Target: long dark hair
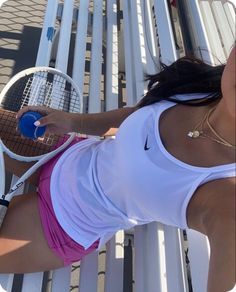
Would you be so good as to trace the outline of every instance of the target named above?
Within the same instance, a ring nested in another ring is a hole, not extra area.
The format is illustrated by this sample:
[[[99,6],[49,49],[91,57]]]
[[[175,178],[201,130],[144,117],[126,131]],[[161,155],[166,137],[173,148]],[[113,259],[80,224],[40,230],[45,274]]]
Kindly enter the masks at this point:
[[[146,80],[149,80],[148,87],[148,91],[138,105],[138,107],[141,107],[155,103],[162,100],[166,100],[173,101],[180,104],[184,104],[194,106],[206,105],[222,97],[221,86],[221,77],[225,66],[224,64],[215,66],[210,65],[205,63],[199,59],[192,57],[184,57],[179,59],[170,65],[161,64],[161,71],[154,75],[146,75]],[[203,93],[205,94],[204,98],[192,100],[182,101],[174,98],[174,95],[181,94],[189,94],[191,93]]]

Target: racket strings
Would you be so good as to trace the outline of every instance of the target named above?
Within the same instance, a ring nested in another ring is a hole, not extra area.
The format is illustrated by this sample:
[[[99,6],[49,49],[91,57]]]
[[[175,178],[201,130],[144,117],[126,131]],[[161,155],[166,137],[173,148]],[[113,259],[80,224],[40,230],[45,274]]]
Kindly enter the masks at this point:
[[[81,104],[80,95],[70,82],[63,77],[65,76],[54,73],[43,71],[37,71],[37,72],[24,76],[17,80],[14,84],[8,91],[4,97],[3,103],[3,108],[8,110],[17,112],[23,107],[29,105],[35,105],[46,106],[52,108],[58,109],[69,112],[80,112]]]
[[[70,82],[67,81],[63,76],[43,71],[28,75],[27,83],[24,78],[24,83],[26,83],[25,89],[22,95],[23,96],[21,104],[21,108],[27,105],[39,105],[71,112],[79,112],[81,107],[80,100],[80,96]],[[20,83],[20,80],[17,82]]]
[[[20,82],[16,82],[14,85],[9,88],[3,99],[2,103],[2,107],[7,110],[15,112],[19,111],[21,109],[24,97],[25,88],[25,84],[27,84],[27,77],[22,77],[20,80]]]
[[[57,135],[45,135],[45,137],[41,138],[36,141],[33,141],[29,139],[21,137],[20,133],[16,130],[17,128],[17,121],[15,117],[15,113],[7,110],[0,109],[0,137],[5,146],[10,150],[16,154],[23,156],[32,157],[45,154],[53,150],[58,141],[61,137]]]

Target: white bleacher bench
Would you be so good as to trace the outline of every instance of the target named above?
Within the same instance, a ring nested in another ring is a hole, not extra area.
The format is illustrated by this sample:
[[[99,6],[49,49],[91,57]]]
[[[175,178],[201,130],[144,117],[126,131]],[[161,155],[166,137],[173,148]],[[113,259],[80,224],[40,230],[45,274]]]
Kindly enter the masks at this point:
[[[177,23],[170,16],[170,6],[167,0],[119,0],[93,0],[81,0],[79,5],[73,0],[58,1],[54,0],[48,0],[37,58],[35,66],[48,66],[51,60],[55,61],[55,67],[66,73],[69,61],[72,65],[72,77],[84,93],[84,107],[89,113],[110,110],[125,105],[130,106],[136,104],[145,92],[146,86],[144,79],[144,73],[154,74],[160,68],[160,61],[169,64],[181,56],[183,50],[177,49],[176,42],[181,42],[175,36],[173,29]],[[126,242],[131,239],[133,247],[133,260],[132,283],[134,292],[191,292],[206,292],[207,274],[210,251],[206,237],[194,231],[187,231],[188,242],[181,230],[155,222],[150,224],[137,227],[132,230],[125,232],[121,230],[112,238],[100,252],[93,252],[72,268],[68,267],[46,273],[25,274],[22,281],[21,292],[36,292],[45,291],[45,281],[48,291],[54,292],[66,292],[70,291],[91,292],[101,291],[112,292],[128,291],[124,287],[124,264],[125,260],[124,249]],[[182,2],[189,14],[189,26],[191,33],[191,40],[197,55],[201,54],[205,59],[215,64],[218,59],[224,62],[235,39],[235,14],[233,1],[218,1],[186,0]],[[13,292],[14,275],[0,275],[0,291]],[[73,57],[69,52],[72,31],[75,36]],[[190,265],[186,264],[186,254],[188,248]],[[59,28],[60,33],[56,33],[59,41],[55,40],[54,31]],[[57,22],[58,12],[60,16],[60,22],[59,27]],[[189,281],[191,277],[192,289]],[[181,36],[181,31],[176,34]]]

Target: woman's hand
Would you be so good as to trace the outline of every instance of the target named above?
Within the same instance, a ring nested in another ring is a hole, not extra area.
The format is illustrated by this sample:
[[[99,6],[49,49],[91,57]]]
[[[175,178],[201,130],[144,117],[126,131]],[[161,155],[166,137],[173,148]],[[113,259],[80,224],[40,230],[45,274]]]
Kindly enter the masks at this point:
[[[46,126],[46,133],[65,134],[69,132],[72,132],[72,118],[73,114],[70,113],[41,106],[27,106],[23,108],[17,113],[17,119],[19,120],[23,114],[29,111],[35,111],[40,113],[43,117],[37,121],[35,122],[35,126],[41,127],[42,126]]]
[[[138,108],[134,107],[127,107],[100,113],[88,113],[90,114],[70,113],[61,111],[45,107],[39,106],[26,106],[18,112],[17,116],[18,120],[25,112],[30,111],[34,111],[39,112],[43,117],[37,122],[41,123],[37,126],[46,126],[46,132],[49,132],[59,134],[65,134],[69,132],[75,132],[88,135],[100,136],[113,135],[115,134],[115,129],[117,129],[124,120]]]

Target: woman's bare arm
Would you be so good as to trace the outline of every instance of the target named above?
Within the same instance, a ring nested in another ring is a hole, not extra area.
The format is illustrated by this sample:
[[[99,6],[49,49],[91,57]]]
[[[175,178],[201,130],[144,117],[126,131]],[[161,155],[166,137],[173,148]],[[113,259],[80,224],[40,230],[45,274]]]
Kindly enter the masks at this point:
[[[89,135],[99,136],[114,135],[116,130],[125,119],[137,109],[136,107],[127,107],[109,111],[100,113],[91,113],[87,114],[71,113],[61,111],[40,106],[26,106],[17,113],[18,120],[25,112],[30,111],[36,111],[42,114],[44,116],[37,122],[37,126],[46,126],[48,132],[60,134],[64,134],[70,132],[76,132]]]
[[[79,114],[72,114],[72,131],[86,134],[91,135],[99,136],[114,135],[117,129],[126,118],[137,109],[134,107],[125,107],[127,108],[122,108],[114,110],[101,113]]]

